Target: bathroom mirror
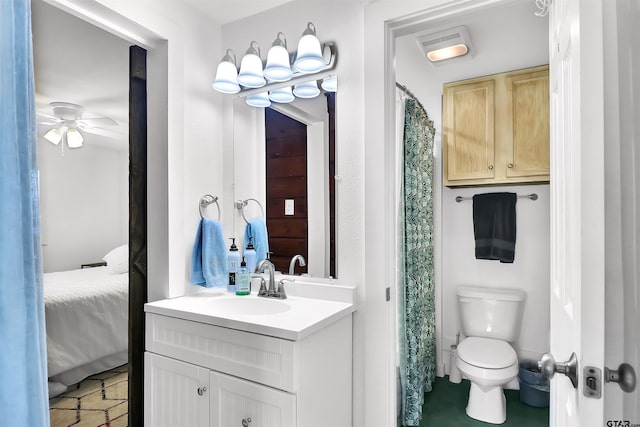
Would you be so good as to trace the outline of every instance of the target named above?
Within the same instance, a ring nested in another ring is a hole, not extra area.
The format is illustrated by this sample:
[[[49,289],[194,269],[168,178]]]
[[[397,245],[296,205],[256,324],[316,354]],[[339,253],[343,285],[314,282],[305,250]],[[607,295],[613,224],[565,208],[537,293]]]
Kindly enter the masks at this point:
[[[289,104],[274,104],[269,108],[256,108],[246,105],[244,98],[238,98],[233,101],[234,178],[234,200],[258,199],[260,204],[250,200],[244,208],[245,217],[249,220],[262,215],[261,206],[264,211],[269,237],[269,245],[276,270],[288,274],[292,256],[302,255],[307,263],[304,267],[296,263],[294,275],[307,274],[313,277],[336,278],[335,221],[335,188],[334,184],[335,156],[335,93],[323,93],[312,99],[297,99]],[[244,236],[245,220],[239,214],[236,226],[236,235]]]

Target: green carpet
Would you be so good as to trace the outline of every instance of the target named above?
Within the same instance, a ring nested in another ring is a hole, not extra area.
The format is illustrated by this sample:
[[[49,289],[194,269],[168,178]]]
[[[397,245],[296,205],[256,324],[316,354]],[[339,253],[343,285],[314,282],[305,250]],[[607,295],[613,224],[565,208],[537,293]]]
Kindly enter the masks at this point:
[[[466,379],[459,384],[455,384],[448,381],[448,377],[442,378],[437,377],[433,386],[433,390],[425,395],[425,402],[423,408],[423,416],[420,427],[487,427],[492,425],[468,417],[465,412],[470,384]],[[534,427],[547,427],[549,423],[549,408],[539,408],[526,405],[519,401],[519,390],[504,390],[507,402],[507,421],[501,426]]]

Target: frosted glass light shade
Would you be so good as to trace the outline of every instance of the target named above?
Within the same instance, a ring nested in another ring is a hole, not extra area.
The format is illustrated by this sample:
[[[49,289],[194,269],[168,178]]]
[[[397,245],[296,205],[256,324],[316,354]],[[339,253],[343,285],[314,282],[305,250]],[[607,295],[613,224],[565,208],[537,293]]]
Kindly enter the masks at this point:
[[[303,33],[303,35],[298,44],[297,56],[294,62],[294,68],[298,71],[305,74],[317,72],[321,70],[325,67],[325,61],[322,54],[320,43],[316,35],[315,26],[310,21],[307,25],[307,29]]]
[[[261,92],[261,93],[249,95],[246,98],[245,102],[249,105],[253,107],[270,107],[271,103],[267,94],[267,92]]]
[[[314,80],[309,82],[301,83],[295,86],[293,90],[293,94],[297,97],[302,98],[314,98],[320,94],[320,89],[318,88],[317,81]]]
[[[322,89],[326,91],[327,92],[336,92],[337,90],[337,76],[331,76],[324,79],[323,80],[321,84]]]
[[[248,53],[243,58],[241,64],[240,71],[237,78],[239,84],[249,88],[258,88],[265,85],[266,81],[263,75],[262,62],[259,56],[252,53]]]
[[[269,93],[269,99],[274,102],[281,103],[288,103],[292,102],[295,98],[292,92],[291,86],[286,87],[272,90]]]
[[[268,52],[267,62],[264,71],[264,76],[271,81],[280,82],[289,80],[293,75],[289,61],[289,54],[286,48],[278,45],[273,45]]]
[[[259,45],[256,41],[252,41],[241,62],[240,70],[238,76],[238,83],[244,87],[253,88],[258,88],[265,85],[266,81],[263,75],[262,61],[260,57],[260,50]]]
[[[427,52],[427,56],[430,61],[435,62],[453,58],[466,55],[469,51],[467,46],[464,44],[456,44],[458,45],[449,46]]]
[[[63,134],[60,129],[56,128],[52,128],[44,134],[44,138],[51,143],[55,145],[58,145],[62,139]]]
[[[213,83],[213,88],[222,93],[233,94],[240,92],[240,87],[237,80],[238,76],[237,70],[235,64],[231,62],[223,60],[218,66],[217,70],[216,77]]]
[[[67,130],[66,134],[67,144],[69,148],[78,148],[83,146],[83,137],[81,133],[76,129],[75,128],[71,128]]]

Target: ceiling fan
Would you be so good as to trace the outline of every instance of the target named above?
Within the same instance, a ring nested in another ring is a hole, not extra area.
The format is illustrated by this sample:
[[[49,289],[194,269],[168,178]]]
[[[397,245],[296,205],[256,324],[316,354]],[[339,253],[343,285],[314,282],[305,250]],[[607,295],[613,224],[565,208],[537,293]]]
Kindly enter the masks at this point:
[[[52,126],[44,135],[44,138],[52,144],[57,145],[64,140],[69,148],[79,148],[83,146],[84,142],[84,138],[83,133],[90,133],[113,137],[119,135],[102,127],[119,126],[116,121],[108,117],[81,118],[86,108],[79,105],[65,102],[51,102],[49,105],[53,111],[53,115],[38,113],[42,120],[37,123]]]

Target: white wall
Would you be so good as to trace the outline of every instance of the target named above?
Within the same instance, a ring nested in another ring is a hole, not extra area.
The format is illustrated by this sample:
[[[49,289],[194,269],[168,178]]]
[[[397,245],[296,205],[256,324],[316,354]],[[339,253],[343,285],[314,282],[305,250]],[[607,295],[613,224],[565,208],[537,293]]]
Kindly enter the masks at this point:
[[[549,185],[537,185],[494,187],[489,186],[463,189],[442,188],[442,178],[438,176],[436,182],[440,191],[435,191],[436,239],[436,258],[441,274],[437,278],[440,332],[439,374],[443,374],[443,362],[448,373],[450,345],[455,343],[456,334],[460,329],[455,288],[462,283],[493,287],[520,288],[528,294],[520,337],[515,346],[521,357],[536,358],[548,349],[549,307]],[[548,21],[534,16],[529,4],[515,3],[439,22],[418,33],[428,33],[459,25],[467,26],[473,45],[473,58],[467,61],[435,67],[430,65],[418,46],[415,33],[396,39],[396,80],[407,86],[423,103],[436,127],[435,159],[437,172],[441,174],[442,87],[443,83],[548,63],[547,43]],[[496,261],[476,260],[474,254],[474,242],[471,201],[455,203],[455,197],[495,191],[508,191],[520,194],[537,193],[540,197],[537,201],[517,200],[517,239],[514,264],[503,264]]]
[[[354,426],[363,425],[365,380],[364,371],[364,315],[363,310],[365,297],[364,270],[364,250],[365,230],[363,158],[364,150],[364,129],[363,42],[364,8],[360,2],[298,0],[262,13],[223,26],[223,49],[232,48],[240,59],[252,39],[259,42],[264,56],[279,30],[284,32],[288,41],[289,51],[295,51],[298,40],[308,21],[315,23],[319,40],[337,42],[338,56],[337,72],[339,89],[336,99],[336,172],[340,179],[336,184],[336,219],[337,275],[340,281],[358,286],[358,301],[359,309],[354,318]],[[229,191],[227,198],[251,197],[245,193],[234,195],[234,189],[247,189],[257,185],[257,179],[247,174],[245,183],[225,183],[225,190]],[[233,159],[233,146],[234,131],[227,129],[225,133],[226,159]],[[225,121],[237,130],[241,125],[237,122],[233,125],[233,115],[226,111]],[[242,219],[236,211],[234,222],[239,225]],[[246,163],[252,165],[251,155]],[[245,128],[245,133],[254,132]],[[257,171],[260,165],[254,164]],[[260,190],[255,188],[254,195]]]
[[[60,146],[54,146],[40,137],[38,144],[38,155],[40,178],[42,240],[44,272],[78,269],[84,263],[99,262],[108,251],[128,242],[128,185],[123,186],[123,176],[128,177],[128,156],[126,151],[103,148],[86,144],[83,148],[72,150],[66,149],[62,157]]]
[[[195,13],[181,2],[154,2],[152,7],[146,2],[115,0],[97,0],[101,4],[80,0],[72,0],[71,5],[72,12],[82,15],[126,39],[147,48],[148,102],[148,296],[150,301],[183,295],[189,287],[187,275],[191,249],[199,216],[198,203],[203,194],[221,195],[223,186],[223,172],[220,97],[211,87],[217,64],[222,55],[220,48],[220,26],[201,14]]]

